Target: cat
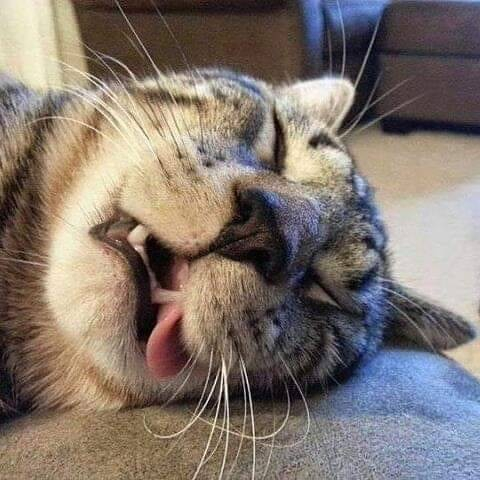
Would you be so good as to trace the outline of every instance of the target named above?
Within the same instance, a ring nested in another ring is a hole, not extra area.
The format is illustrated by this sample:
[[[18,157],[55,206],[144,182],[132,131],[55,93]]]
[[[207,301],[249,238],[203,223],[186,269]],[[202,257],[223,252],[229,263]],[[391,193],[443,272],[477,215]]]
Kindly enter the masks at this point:
[[[337,134],[354,98],[354,87],[345,79],[329,77],[276,86],[233,72],[209,69],[124,82],[98,83],[87,88],[39,93],[5,77],[0,84],[0,240],[0,336],[3,413],[41,409],[79,408],[86,411],[156,404],[171,398],[194,398],[223,385],[232,395],[246,387],[256,393],[295,383],[321,385],[347,377],[360,361],[374,354],[384,342],[403,340],[436,351],[455,347],[473,338],[474,331],[463,319],[405,289],[392,279],[386,231],[369,184]]]

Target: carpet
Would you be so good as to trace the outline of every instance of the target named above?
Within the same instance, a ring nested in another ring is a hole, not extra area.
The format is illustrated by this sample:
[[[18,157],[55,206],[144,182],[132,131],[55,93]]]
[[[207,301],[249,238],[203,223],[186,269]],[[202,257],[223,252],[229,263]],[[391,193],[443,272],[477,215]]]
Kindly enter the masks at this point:
[[[440,132],[428,132],[420,131],[405,135],[384,134],[380,129],[370,129],[360,133],[351,135],[347,143],[361,170],[375,187],[378,201],[383,211],[390,235],[394,274],[401,281],[421,293],[464,316],[479,327],[480,271],[480,136]],[[480,339],[450,352],[450,356],[460,362],[467,370],[480,378]]]

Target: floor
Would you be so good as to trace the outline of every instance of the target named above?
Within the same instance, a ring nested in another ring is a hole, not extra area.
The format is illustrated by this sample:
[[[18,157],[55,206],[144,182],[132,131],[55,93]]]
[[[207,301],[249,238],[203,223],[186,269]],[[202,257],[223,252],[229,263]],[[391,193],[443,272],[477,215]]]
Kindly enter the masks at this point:
[[[362,171],[376,189],[378,200],[383,209],[385,220],[389,229],[396,277],[407,285],[461,314],[480,327],[479,309],[480,291],[480,137],[441,132],[419,132],[403,135],[384,134],[379,130],[369,129],[358,134],[353,133],[347,142]],[[480,378],[480,339],[448,353]]]

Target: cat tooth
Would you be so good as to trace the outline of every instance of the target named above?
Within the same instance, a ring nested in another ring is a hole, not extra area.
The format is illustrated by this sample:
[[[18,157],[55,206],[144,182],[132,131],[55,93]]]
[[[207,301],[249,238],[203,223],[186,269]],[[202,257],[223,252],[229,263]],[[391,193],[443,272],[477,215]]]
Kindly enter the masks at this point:
[[[148,258],[144,247],[142,246],[144,245],[132,244],[133,249],[139,254],[143,261],[146,266],[148,267]]]
[[[139,254],[147,270],[150,282],[151,292],[153,292],[158,286],[158,284],[155,276],[149,265],[149,262],[148,257],[146,253],[145,247],[142,245],[133,245],[134,250]]]
[[[127,241],[135,248],[136,245],[141,246],[145,245],[146,240],[149,234],[149,232],[145,226],[139,224],[132,230],[130,232],[127,237]]]
[[[156,288],[152,294],[152,303],[156,304],[175,303],[179,303],[183,301],[184,295],[182,292],[178,291],[168,290],[160,288]]]

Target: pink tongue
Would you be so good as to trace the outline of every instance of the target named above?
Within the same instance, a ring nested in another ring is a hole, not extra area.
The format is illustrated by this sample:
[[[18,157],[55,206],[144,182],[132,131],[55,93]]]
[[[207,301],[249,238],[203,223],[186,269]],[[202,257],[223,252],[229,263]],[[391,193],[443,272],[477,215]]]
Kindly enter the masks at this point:
[[[183,313],[180,306],[174,303],[171,303],[160,306],[156,325],[147,343],[146,355],[147,365],[151,373],[158,379],[162,379],[176,375],[185,366],[187,359],[180,341],[180,322]]]
[[[162,379],[174,376],[179,373],[186,364],[188,360],[182,345],[180,338],[180,324],[183,314],[182,306],[177,303],[169,303],[160,305],[157,317],[157,323],[147,342],[146,355],[147,366],[155,378]],[[188,275],[188,263],[186,260],[177,258],[172,266],[168,288],[177,290],[181,289]]]

